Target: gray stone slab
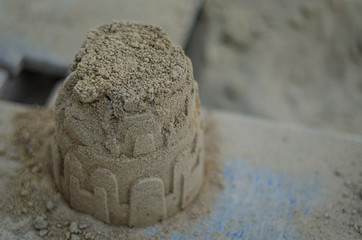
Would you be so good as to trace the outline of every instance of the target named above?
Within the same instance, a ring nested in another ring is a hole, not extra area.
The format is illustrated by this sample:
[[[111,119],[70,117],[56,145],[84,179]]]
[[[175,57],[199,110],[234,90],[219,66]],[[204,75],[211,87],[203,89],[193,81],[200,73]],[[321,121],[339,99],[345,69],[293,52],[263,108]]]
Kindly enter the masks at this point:
[[[48,98],[46,104],[44,105],[50,109],[55,107],[55,104],[58,93],[58,91],[62,85],[63,81],[59,81],[61,82],[56,83],[52,90],[51,91]]]
[[[121,0],[117,1],[111,0],[81,0],[77,1],[69,0],[58,1],[54,0],[45,1],[39,0],[0,0],[0,63],[16,72],[24,59],[29,64],[35,61],[38,68],[40,63],[61,67],[68,66],[77,50],[84,40],[86,32],[92,27],[116,20],[127,20],[159,25],[165,30],[174,43],[184,46],[198,10],[203,0],[157,0],[153,1],[143,0]]]
[[[2,69],[0,69],[0,97],[3,90],[3,87],[5,83],[9,76],[8,72],[6,70]]]

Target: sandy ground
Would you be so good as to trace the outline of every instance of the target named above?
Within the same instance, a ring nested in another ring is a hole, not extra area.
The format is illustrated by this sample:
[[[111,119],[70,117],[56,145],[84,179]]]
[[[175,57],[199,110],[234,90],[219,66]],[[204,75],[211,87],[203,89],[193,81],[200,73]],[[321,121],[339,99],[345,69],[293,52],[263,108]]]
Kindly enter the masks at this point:
[[[358,0],[339,1],[329,0],[312,1],[286,0],[254,0],[246,1],[226,0],[222,1],[210,0],[206,3],[202,25],[198,31],[198,46],[192,48],[195,67],[200,84],[200,94],[202,103],[208,106],[240,112],[264,118],[325,128],[331,128],[352,133],[362,134],[362,1]]]

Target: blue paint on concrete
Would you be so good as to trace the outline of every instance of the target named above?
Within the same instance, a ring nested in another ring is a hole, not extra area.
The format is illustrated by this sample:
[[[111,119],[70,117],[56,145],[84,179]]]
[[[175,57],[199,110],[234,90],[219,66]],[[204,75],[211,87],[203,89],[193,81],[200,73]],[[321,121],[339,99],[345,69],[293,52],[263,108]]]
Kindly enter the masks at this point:
[[[315,176],[307,175],[295,176],[285,173],[274,171],[265,167],[258,167],[247,165],[244,159],[240,158],[228,159],[224,164],[223,174],[226,185],[222,193],[218,196],[213,205],[213,210],[208,217],[190,223],[190,226],[185,227],[187,234],[174,230],[169,236],[170,239],[213,239],[217,238],[230,239],[302,239],[298,233],[293,231],[292,222],[293,218],[297,215],[304,216],[312,213],[314,209],[323,202],[323,190],[320,179]],[[159,227],[149,227],[145,229],[144,235],[152,236],[163,230]]]

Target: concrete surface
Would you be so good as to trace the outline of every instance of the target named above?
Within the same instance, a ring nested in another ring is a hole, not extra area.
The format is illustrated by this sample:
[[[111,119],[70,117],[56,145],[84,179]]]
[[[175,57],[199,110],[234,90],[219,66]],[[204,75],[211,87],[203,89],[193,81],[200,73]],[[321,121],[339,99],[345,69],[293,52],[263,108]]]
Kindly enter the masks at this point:
[[[3,90],[4,85],[6,81],[8,78],[8,72],[6,70],[0,69],[0,97]]]
[[[215,121],[219,133],[221,157],[224,164],[222,172],[226,185],[213,204],[213,209],[206,218],[181,223],[185,231],[174,231],[170,233],[170,239],[191,239],[193,235],[203,239],[357,239],[361,237],[360,193],[358,188],[362,174],[362,137],[358,135],[350,135],[272,122],[251,118],[228,112],[211,111],[207,113],[208,119]],[[0,101],[0,144],[10,147],[8,139],[3,137],[12,132],[11,117],[26,107]],[[17,161],[0,156],[0,189],[6,188],[6,182],[19,164]],[[16,221],[8,216],[2,216],[0,220],[0,239],[16,239],[10,223]],[[137,230],[149,238],[163,230],[162,223]],[[32,224],[31,218],[21,217],[17,222],[25,228]],[[29,231],[28,235],[22,237],[36,237],[34,231]]]
[[[229,0],[208,0],[204,6],[205,17],[203,29],[195,33],[195,39],[199,33],[199,43],[189,51],[195,55],[202,56],[200,67],[193,59],[195,72],[199,73],[197,78],[200,84],[200,98],[204,106],[238,112],[258,117],[332,129],[362,135],[362,55],[362,0],[343,1],[337,0],[255,0],[251,1]]]
[[[53,71],[63,71],[57,68],[67,67],[73,58],[77,50],[84,40],[86,32],[92,27],[115,20],[127,20],[159,25],[167,32],[171,40],[175,43],[184,46],[192,27],[195,18],[202,1],[198,0],[173,1],[167,0],[148,1],[144,0],[109,0],[99,1],[95,0],[89,1],[85,0],[75,1],[68,0],[64,1],[20,0],[1,0],[0,5],[0,64],[15,72],[19,71],[24,60],[27,65],[33,65],[38,68],[45,64],[48,70],[53,66]]]

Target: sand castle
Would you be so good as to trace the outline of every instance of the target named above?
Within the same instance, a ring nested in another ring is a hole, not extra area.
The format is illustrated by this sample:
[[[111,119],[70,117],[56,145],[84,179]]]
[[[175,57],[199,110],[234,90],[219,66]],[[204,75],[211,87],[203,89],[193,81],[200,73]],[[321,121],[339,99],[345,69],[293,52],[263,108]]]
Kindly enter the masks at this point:
[[[75,209],[93,216],[109,224],[135,226],[148,225],[171,216],[188,205],[197,195],[202,185],[204,173],[203,146],[203,135],[197,84],[193,77],[192,63],[181,48],[173,45],[159,27],[125,22],[114,22],[90,29],[86,39],[71,65],[72,73],[65,81],[59,92],[56,104],[56,132],[52,146],[51,170],[56,184],[67,202]]]

